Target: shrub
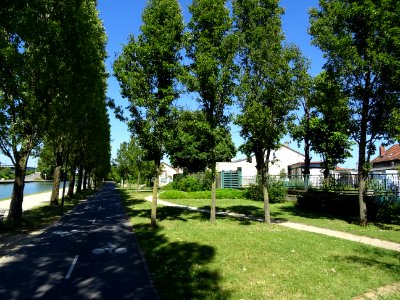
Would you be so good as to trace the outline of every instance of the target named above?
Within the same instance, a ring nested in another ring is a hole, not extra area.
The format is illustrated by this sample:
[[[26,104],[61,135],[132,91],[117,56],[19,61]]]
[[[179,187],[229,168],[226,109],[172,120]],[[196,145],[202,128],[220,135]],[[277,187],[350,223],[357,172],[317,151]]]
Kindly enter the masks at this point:
[[[171,182],[159,188],[162,190],[173,190],[175,189],[174,186],[173,182]]]
[[[287,193],[287,189],[282,181],[278,181],[274,180],[269,182],[268,193],[269,191],[269,202],[272,203],[284,202],[286,199]],[[253,184],[245,191],[244,195],[247,199],[258,200],[263,201],[263,193],[262,188],[261,186],[257,184]]]
[[[211,186],[212,182],[211,173],[210,171],[206,171],[203,175],[203,173],[199,173],[192,175],[188,175],[184,176],[183,174],[178,174],[181,176],[176,176],[174,177],[173,188],[177,190],[184,191],[192,192],[195,191],[204,191],[211,190]]]
[[[173,190],[168,190],[164,192],[163,192],[160,198],[165,200],[172,199],[210,199],[211,197],[211,191],[204,191],[188,192]],[[239,199],[244,198],[244,191],[240,190],[230,189],[217,189],[216,192],[216,198],[219,199]]]

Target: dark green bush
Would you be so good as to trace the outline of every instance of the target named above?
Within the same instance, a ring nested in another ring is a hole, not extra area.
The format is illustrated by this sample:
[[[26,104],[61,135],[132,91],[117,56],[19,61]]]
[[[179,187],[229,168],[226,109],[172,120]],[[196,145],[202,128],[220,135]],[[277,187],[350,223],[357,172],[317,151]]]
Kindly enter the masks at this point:
[[[274,180],[269,182],[268,190],[269,196],[269,202],[272,203],[276,203],[283,202],[286,200],[287,192],[287,188],[285,187],[283,182],[281,181]],[[263,201],[263,193],[262,188],[259,184],[254,184],[247,188],[244,194],[244,196],[248,199]]]
[[[301,209],[314,212],[327,214],[348,219],[357,219],[359,216],[359,211],[358,194],[347,194],[314,190],[310,190],[304,193],[297,199],[298,207]],[[366,200],[368,212],[368,220],[374,222],[379,222],[391,224],[400,224],[400,199],[395,197],[392,193],[380,193],[373,196],[368,196]]]
[[[212,179],[210,170],[205,172],[206,173],[198,173],[191,175],[186,175],[180,174],[174,177],[173,186],[174,189],[182,191],[186,191],[190,192],[197,191],[204,191],[211,190]]]
[[[161,194],[160,198],[165,200],[172,199],[211,199],[211,191],[204,191],[188,192],[173,190],[167,190]],[[239,199],[244,198],[244,191],[240,190],[232,189],[216,189],[216,199]]]
[[[160,188],[162,190],[173,190],[175,189],[174,186],[173,182],[171,182],[165,185]]]
[[[8,180],[6,179],[14,179],[14,172],[9,168],[0,168],[0,179],[4,178],[4,179]]]
[[[174,180],[173,188],[177,190],[190,192],[203,190],[203,185],[201,181],[196,177],[189,175],[181,178],[175,181]]]

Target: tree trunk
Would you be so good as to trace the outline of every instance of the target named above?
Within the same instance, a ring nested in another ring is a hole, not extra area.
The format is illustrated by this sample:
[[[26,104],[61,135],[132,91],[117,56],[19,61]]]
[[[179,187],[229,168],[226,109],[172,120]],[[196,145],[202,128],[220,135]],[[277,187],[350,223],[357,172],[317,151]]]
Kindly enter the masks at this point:
[[[305,100],[304,111],[305,112],[306,128],[304,138],[304,150],[305,154],[304,169],[303,173],[305,189],[308,189],[310,177],[310,165],[311,161],[310,154],[310,140],[309,136],[310,134],[310,127],[309,122],[310,124],[310,114],[308,105],[307,100]]]
[[[366,194],[366,182],[368,178],[368,171],[366,159],[366,145],[367,131],[368,109],[368,104],[369,102],[367,98],[363,102],[361,123],[360,126],[360,138],[359,147],[358,170],[358,179],[359,183],[358,190],[359,205],[360,219],[360,226],[367,226],[367,217]]]
[[[210,216],[210,220],[211,222],[215,222],[216,220],[216,176],[217,178],[216,169],[216,162],[215,147],[213,147],[212,152],[211,171],[212,184],[211,185],[211,197]]]
[[[152,200],[151,219],[151,225],[153,228],[157,227],[157,200],[159,183],[160,167],[160,163],[158,162],[156,166],[155,176],[154,178],[153,187]]]
[[[269,206],[269,200],[268,183],[267,174],[262,174],[262,185],[263,193],[264,211],[264,222],[266,222],[269,226],[271,223],[270,211]]]
[[[82,191],[82,187],[83,173],[83,166],[80,166],[78,172],[78,176],[77,187],[76,192],[79,193]]]
[[[92,189],[91,175],[92,174],[88,173],[88,189]]]
[[[268,188],[269,182],[268,184],[269,176],[269,161],[271,150],[269,149],[268,148],[266,156],[265,161],[263,159],[262,173],[261,177],[262,181],[263,194],[264,210],[264,222],[265,222],[269,225],[271,224],[271,220],[269,206],[269,193]]]
[[[74,193],[75,177],[75,169],[74,166],[71,170],[70,175],[70,179],[68,191],[67,195],[71,197],[72,197]]]
[[[55,156],[56,156],[56,166],[54,170],[53,181],[53,186],[51,195],[50,200],[50,205],[58,206],[59,204],[58,199],[59,201],[59,194],[61,175],[61,170],[63,163],[63,159],[62,152],[58,151]]]
[[[60,178],[61,180],[61,165],[58,165],[58,163],[54,170],[53,185],[52,191],[50,199],[50,205],[57,206],[59,205],[58,198],[59,200]]]
[[[360,225],[362,226],[366,226],[367,224],[367,216],[366,195],[366,182],[368,178],[368,171],[366,171],[365,150],[365,142],[363,147],[361,143],[360,142],[359,149],[358,172],[358,188],[359,210],[359,217]]]
[[[22,205],[23,201],[24,183],[26,171],[27,162],[28,162],[29,153],[24,155],[15,160],[15,176],[13,189],[11,199],[8,217],[8,220],[17,221],[21,220],[22,216]]]
[[[140,178],[140,172],[138,172],[137,187],[137,192],[139,192]]]
[[[83,190],[85,191],[87,188],[88,172],[85,170],[83,177]]]

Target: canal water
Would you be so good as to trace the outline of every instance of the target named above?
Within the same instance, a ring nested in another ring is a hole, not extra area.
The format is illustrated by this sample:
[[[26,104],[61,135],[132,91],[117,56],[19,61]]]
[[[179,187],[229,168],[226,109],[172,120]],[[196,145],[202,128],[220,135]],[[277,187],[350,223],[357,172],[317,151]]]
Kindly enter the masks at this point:
[[[25,183],[24,194],[25,195],[35,194],[45,192],[51,191],[53,183],[51,182],[28,182],[30,183]],[[2,183],[4,184],[0,184],[0,200],[9,199],[11,198],[12,191],[13,187],[13,183]],[[60,188],[62,188],[62,184],[60,184]]]

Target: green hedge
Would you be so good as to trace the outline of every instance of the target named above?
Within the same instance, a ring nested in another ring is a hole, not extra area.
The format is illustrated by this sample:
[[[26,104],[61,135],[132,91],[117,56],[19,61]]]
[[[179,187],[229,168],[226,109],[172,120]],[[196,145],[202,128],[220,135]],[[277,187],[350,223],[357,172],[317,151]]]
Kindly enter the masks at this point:
[[[269,202],[272,203],[277,203],[286,201],[287,193],[287,189],[282,181],[271,181],[269,184],[268,190],[269,196]],[[263,201],[263,194],[262,187],[259,185],[253,184],[255,185],[250,185],[250,187],[246,189],[244,194],[245,198],[258,201]]]
[[[203,191],[189,192],[174,190],[165,190],[159,197],[166,200],[171,199],[207,199],[211,198],[211,191]],[[244,195],[245,191],[241,190],[231,189],[216,189],[216,199],[241,199],[245,198]]]
[[[335,216],[353,219],[357,219],[359,216],[359,211],[358,194],[341,194],[334,192],[330,192],[313,190],[309,190],[298,197],[297,201],[299,208],[310,211],[327,213]],[[367,217],[370,221],[395,224],[400,224],[400,199],[391,193],[379,193],[366,197],[367,207]]]

